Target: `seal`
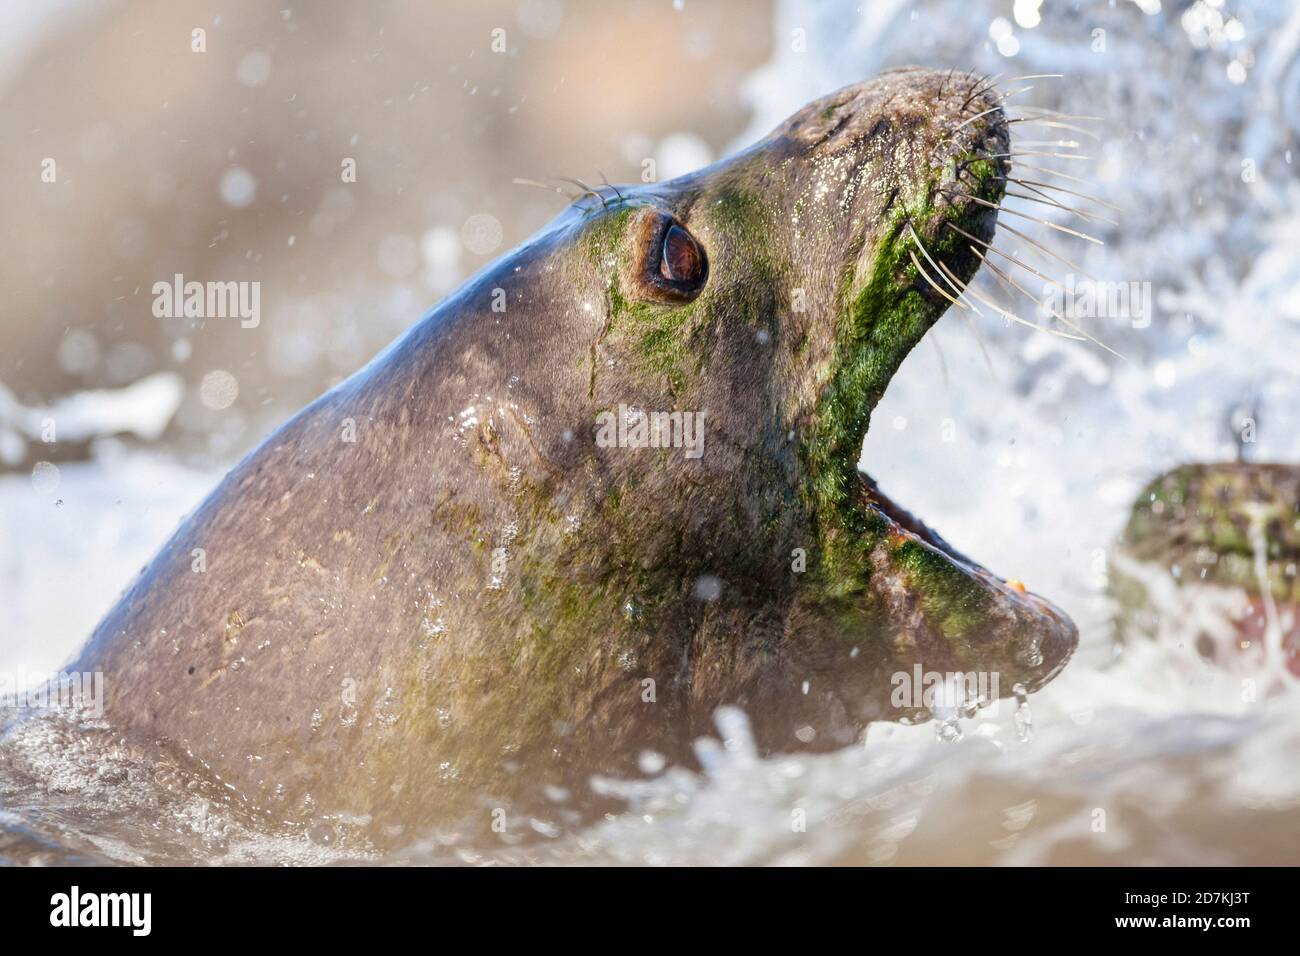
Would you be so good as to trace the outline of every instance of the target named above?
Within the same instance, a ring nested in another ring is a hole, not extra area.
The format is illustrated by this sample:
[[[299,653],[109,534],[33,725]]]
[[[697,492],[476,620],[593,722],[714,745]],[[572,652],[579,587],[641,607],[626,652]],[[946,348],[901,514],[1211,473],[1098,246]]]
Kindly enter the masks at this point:
[[[633,775],[646,750],[685,764],[721,705],[743,708],[763,752],[834,749],[854,741],[872,720],[926,717],[930,701],[899,693],[899,674],[992,672],[1003,694],[1035,690],[1062,668],[1077,641],[1074,626],[1052,605],[964,557],[884,495],[856,466],[873,408],[905,357],[980,265],[972,242],[991,240],[1010,148],[1000,97],[978,78],[906,67],[813,101],[752,148],[673,182],[591,190],[534,238],[476,275],[360,371],[298,413],[240,462],[186,521],[97,628],[74,666],[105,673],[105,715],[117,733],[169,748],[267,818],[291,822],[340,813],[386,835],[561,798],[580,813],[591,774]]]
[[[1115,550],[1115,565],[1110,577],[1110,591],[1116,602],[1116,638],[1122,649],[1144,638],[1165,641],[1178,648],[1187,646],[1186,635],[1195,635],[1191,645],[1201,658],[1223,669],[1259,677],[1260,694],[1288,688],[1300,674],[1300,469],[1290,463],[1237,461],[1182,464],[1152,479],[1135,500]]]

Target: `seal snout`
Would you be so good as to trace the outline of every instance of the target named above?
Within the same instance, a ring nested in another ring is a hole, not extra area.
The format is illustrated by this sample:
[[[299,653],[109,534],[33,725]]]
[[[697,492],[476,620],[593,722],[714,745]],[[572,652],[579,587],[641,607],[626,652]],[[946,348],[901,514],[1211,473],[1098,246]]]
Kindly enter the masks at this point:
[[[928,164],[927,197],[922,215],[913,217],[914,241],[929,248],[933,256],[927,264],[940,290],[958,297],[981,263],[984,250],[993,238],[1000,204],[1010,166],[1010,135],[1001,92],[984,76],[922,70],[923,76],[915,78],[930,103],[930,121],[921,144]]]
[[[957,299],[980,265],[984,248],[992,241],[1010,162],[1010,132],[1003,104],[1004,95],[986,76],[906,66],[839,91],[808,105],[778,130],[778,140],[793,147],[803,161],[790,191],[790,206],[801,224],[811,218],[799,212],[824,196],[835,195],[839,222],[818,224],[839,231],[839,249],[858,251],[860,273],[874,262],[894,258],[892,245],[906,263],[914,253],[920,262],[919,290],[941,312]]]
[[[812,467],[847,468],[856,461],[872,410],[907,354],[949,308],[971,308],[968,288],[993,238],[1010,163],[1010,128],[1003,106],[1004,95],[985,76],[911,67],[890,71],[810,105],[790,120],[784,134],[802,151],[790,207],[804,242],[825,230],[837,240],[828,256],[848,255],[841,274],[850,275],[822,407],[831,409],[809,442]],[[870,478],[862,475],[861,519],[880,534],[869,554],[868,588],[888,623],[894,665],[909,673],[915,664],[927,670],[988,673],[1000,679],[1002,696],[1036,690],[1061,670],[1077,645],[1077,630],[1066,615],[1015,580],[1005,580],[950,547],[937,533],[881,493]],[[854,417],[836,414],[850,404],[862,410]],[[827,512],[838,505],[828,494]]]

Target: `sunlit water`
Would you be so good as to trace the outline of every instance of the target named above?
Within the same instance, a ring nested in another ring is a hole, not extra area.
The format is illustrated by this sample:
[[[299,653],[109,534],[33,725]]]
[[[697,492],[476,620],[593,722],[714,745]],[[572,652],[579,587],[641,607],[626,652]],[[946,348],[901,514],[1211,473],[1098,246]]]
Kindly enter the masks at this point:
[[[1260,460],[1300,460],[1300,189],[1295,175],[1300,127],[1300,12],[1286,2],[1241,4],[1078,3],[1072,10],[979,0],[918,4],[877,0],[854,12],[787,3],[779,12],[774,61],[750,81],[757,136],[811,98],[889,66],[915,62],[1004,74],[1003,90],[1035,86],[1008,101],[1103,117],[1091,164],[1038,161],[1089,179],[1081,189],[1123,208],[1120,225],[1088,224],[1104,248],[1006,218],[1103,280],[1151,283],[1152,314],[1083,320],[1087,329],[1126,357],[1029,331],[986,314],[973,331],[951,313],[906,363],[876,413],[862,462],[884,487],[969,553],[1060,603],[1081,627],[1081,649],[1060,677],[1018,709],[1014,700],[946,727],[873,725],[862,744],[831,755],[756,757],[743,713],[720,712],[718,737],[699,742],[700,772],[669,767],[649,781],[595,781],[597,788],[629,799],[629,809],[575,833],[539,826],[490,842],[434,833],[385,858],[393,862],[858,863],[1300,863],[1300,695],[1274,671],[1207,664],[1191,646],[1192,622],[1216,611],[1173,588],[1163,590],[1161,638],[1114,652],[1107,585],[1115,537],[1145,479],[1180,462],[1214,460],[1236,454],[1228,413],[1244,402],[1259,425],[1247,455]],[[242,818],[223,792],[152,755],[114,750],[107,729],[43,721],[10,743],[0,774],[0,859],[138,862],[326,862],[376,859],[337,822],[272,834]],[[119,589],[216,478],[143,456],[62,468],[58,481],[0,478],[0,584],[13,634],[0,665],[50,669],[66,659]],[[1015,303],[985,275],[979,288],[1028,319],[1043,320],[1031,302]],[[1005,232],[998,245],[1017,256],[1029,249]],[[1255,701],[1243,692],[1243,674],[1265,689]],[[1045,140],[1068,134],[1020,129],[1017,136]],[[1009,206],[1040,216],[1047,208],[1014,201]],[[1011,77],[1066,72],[1068,81]]]

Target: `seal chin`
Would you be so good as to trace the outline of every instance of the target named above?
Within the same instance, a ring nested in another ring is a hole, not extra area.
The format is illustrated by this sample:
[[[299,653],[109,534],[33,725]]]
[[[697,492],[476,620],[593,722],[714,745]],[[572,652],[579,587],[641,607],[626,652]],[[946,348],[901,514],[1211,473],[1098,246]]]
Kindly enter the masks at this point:
[[[1014,692],[1017,686],[1030,693],[1049,682],[1067,664],[1078,642],[1077,628],[1067,615],[1049,601],[1029,591],[1021,580],[999,576],[952,546],[939,533],[881,491],[873,478],[861,471],[867,509],[890,525],[891,538],[910,540],[939,555],[970,580],[972,587],[991,600],[984,603],[994,610],[981,627],[975,628],[967,646],[957,649],[955,665],[970,671],[995,672],[1003,679],[1005,692]]]

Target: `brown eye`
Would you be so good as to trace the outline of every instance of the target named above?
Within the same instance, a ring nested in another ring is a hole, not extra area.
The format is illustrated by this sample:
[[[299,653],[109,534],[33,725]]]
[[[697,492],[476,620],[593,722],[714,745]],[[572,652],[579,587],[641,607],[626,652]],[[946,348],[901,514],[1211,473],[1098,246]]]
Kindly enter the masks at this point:
[[[623,241],[624,255],[620,256],[620,268],[630,296],[640,301],[661,304],[682,304],[694,300],[704,289],[711,272],[708,250],[670,211],[646,204],[636,210]]]
[[[662,276],[672,282],[687,286],[695,286],[702,282],[705,276],[705,269],[703,251],[693,237],[678,225],[671,225],[664,237],[661,256],[660,271]]]

